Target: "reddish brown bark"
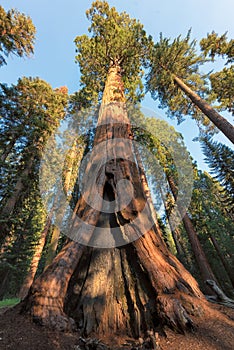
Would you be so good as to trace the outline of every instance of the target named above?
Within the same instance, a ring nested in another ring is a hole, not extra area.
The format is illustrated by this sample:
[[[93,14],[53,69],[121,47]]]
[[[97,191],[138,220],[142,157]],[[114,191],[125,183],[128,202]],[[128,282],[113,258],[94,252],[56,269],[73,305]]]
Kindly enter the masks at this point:
[[[209,294],[212,292],[210,288],[206,285],[205,281],[208,280],[212,280],[216,281],[215,275],[214,274],[207,259],[204,251],[199,240],[197,232],[195,230],[191,220],[188,215],[184,210],[184,208],[178,207],[179,211],[181,214],[182,220],[190,242],[194,256],[198,265],[203,282],[203,288],[205,292]],[[170,188],[175,199],[176,201],[177,195],[177,189],[173,179],[172,176],[167,174],[167,178]]]
[[[1,212],[1,215],[4,217],[9,216],[13,211],[17,201],[18,200],[20,195],[25,187],[24,180],[27,179],[28,176],[31,170],[33,164],[33,160],[34,159],[30,158],[27,163],[26,166],[20,175],[17,181],[12,194],[11,195],[7,200]]]
[[[173,240],[175,244],[176,250],[178,255],[177,255],[179,260],[183,263],[185,262],[185,251],[181,241],[182,241],[181,238],[180,232],[178,227],[172,227],[170,216],[171,211],[166,202],[164,198],[164,196],[161,190],[160,189],[161,196],[164,206],[166,214],[170,228],[172,234]]]
[[[56,252],[58,245],[60,234],[60,229],[54,225],[51,237],[51,239],[46,256],[45,268],[52,263],[53,260],[56,255]]]
[[[173,78],[174,78],[174,82],[178,85],[178,87],[184,91],[185,93],[191,100],[214,124],[233,144],[234,142],[234,126],[230,123],[216,111],[204,100],[197,94],[191,89],[178,77],[174,75]]]
[[[87,245],[99,246],[100,240],[104,246],[111,242],[122,242],[122,246],[102,249],[88,247],[72,241],[65,246],[52,263],[34,283],[24,303],[24,310],[28,311],[37,322],[65,330],[74,326],[74,322],[84,335],[94,334],[99,337],[103,335],[132,335],[136,337],[150,329],[165,325],[182,332],[187,328],[193,327],[190,315],[196,313],[196,306],[200,307],[206,302],[195,280],[169,251],[162,238],[157,222],[154,222],[146,192],[146,183],[142,184],[142,175],[137,165],[130,159],[134,152],[131,138],[131,129],[127,115],[121,78],[118,67],[112,67],[108,75],[98,122],[91,159],[85,171],[84,178],[88,179],[95,174],[95,164],[104,164],[99,170],[94,182],[78,201],[75,211],[82,220],[94,226],[89,232],[84,231],[84,226],[74,218],[70,234],[77,240],[87,240]],[[99,196],[103,197],[110,204],[115,200],[118,208],[111,214],[103,212],[103,202]],[[123,189],[118,191],[118,184],[121,179],[126,181]],[[113,140],[117,140],[116,146],[111,147]],[[95,146],[103,146],[95,153]],[[92,203],[92,207],[88,205],[87,201]],[[110,234],[108,238],[106,228]]]

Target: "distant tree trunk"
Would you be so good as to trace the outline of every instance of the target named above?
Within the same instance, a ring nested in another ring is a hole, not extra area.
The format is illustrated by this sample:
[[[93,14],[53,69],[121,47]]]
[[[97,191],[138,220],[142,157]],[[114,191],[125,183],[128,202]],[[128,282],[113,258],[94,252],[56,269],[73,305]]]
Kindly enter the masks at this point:
[[[209,232],[209,236],[218,255],[221,261],[228,276],[231,282],[233,287],[234,287],[234,273],[231,269],[223,254],[215,237]]]
[[[176,84],[191,100],[214,124],[220,131],[222,131],[225,136],[234,144],[234,126],[230,123],[216,111],[204,100],[196,93],[191,89],[178,77],[174,75],[173,74],[173,79]]]
[[[33,162],[33,157],[29,159],[25,167],[19,176],[15,186],[13,192],[7,200],[4,206],[1,211],[1,216],[6,217],[10,215],[13,211],[18,200],[20,195],[25,187],[24,181],[26,180],[32,168]]]
[[[178,255],[178,259],[183,263],[185,259],[184,257],[185,255],[184,249],[182,247],[180,240],[180,232],[178,228],[173,229],[171,228],[172,235],[176,248]]]
[[[20,290],[19,295],[20,299],[24,299],[26,297],[35,277],[38,267],[42,254],[45,245],[46,239],[47,236],[51,225],[52,213],[53,212],[51,212],[48,217],[44,228],[40,236],[40,238],[37,244],[31,261],[29,270],[27,275]]]
[[[58,243],[60,235],[60,229],[56,226],[54,226],[53,229],[52,233],[51,240],[48,246],[48,250],[46,255],[45,268],[47,268],[47,266],[51,264],[56,254],[57,246],[58,248]]]
[[[75,140],[71,148],[68,152],[66,158],[65,164],[65,168],[63,170],[63,188],[66,194],[67,194],[70,188],[70,184],[72,177],[72,170],[73,172],[74,163],[77,158],[77,140]]]
[[[181,214],[182,220],[190,242],[194,256],[199,268],[203,283],[203,288],[206,293],[210,294],[212,291],[208,285],[206,285],[205,281],[208,280],[213,280],[217,282],[214,274],[211,268],[207,259],[204,251],[199,240],[197,232],[195,230],[191,220],[188,215],[186,211],[184,214],[184,208],[182,208],[178,207],[179,211]],[[177,189],[173,179],[172,176],[167,174],[167,178],[170,188],[175,199],[176,201],[177,195]]]
[[[154,222],[157,227],[157,228],[160,233],[160,229],[159,227],[156,213],[152,198],[148,184],[148,183],[144,169],[143,163],[137,147],[135,143],[134,144],[134,153],[136,158],[140,176],[141,181],[143,189],[145,193],[145,195],[150,207],[152,217]]]
[[[166,325],[181,332],[193,326],[190,314],[196,313],[196,307],[201,308],[206,302],[193,277],[169,251],[162,237],[157,224],[153,224],[150,205],[147,200],[139,168],[130,158],[134,153],[131,137],[131,130],[126,111],[123,84],[118,66],[112,66],[109,72],[104,92],[92,153],[84,175],[86,181],[94,176],[96,168],[98,171],[95,180],[79,200],[76,213],[83,222],[89,222],[89,232],[82,223],[74,220],[70,235],[79,242],[81,238],[84,245],[74,241],[68,242],[40,277],[35,281],[22,305],[23,310],[28,311],[36,322],[62,330],[70,329],[76,325],[85,336],[91,335],[111,337],[115,334],[124,336],[129,335],[136,337],[150,329],[154,329],[159,325]],[[113,200],[117,201],[117,209],[112,213],[106,213],[103,208],[112,204]],[[100,249],[100,242],[105,246],[110,243],[123,242],[117,247]],[[120,180],[125,182],[121,191],[118,186]],[[131,201],[121,207],[130,197]],[[96,151],[95,146],[103,147]],[[91,208],[86,202],[93,203]],[[116,146],[112,147],[114,139]],[[105,202],[99,199],[101,195]],[[88,195],[87,201],[83,196]]]
[[[170,209],[167,204],[166,202],[163,194],[161,188],[160,189],[161,197],[163,202],[166,214],[172,235],[174,243],[175,243],[176,250],[178,255],[178,258],[184,265],[185,261],[185,254],[184,247],[182,247],[180,231],[179,231],[178,227],[173,228],[171,223],[170,216]]]

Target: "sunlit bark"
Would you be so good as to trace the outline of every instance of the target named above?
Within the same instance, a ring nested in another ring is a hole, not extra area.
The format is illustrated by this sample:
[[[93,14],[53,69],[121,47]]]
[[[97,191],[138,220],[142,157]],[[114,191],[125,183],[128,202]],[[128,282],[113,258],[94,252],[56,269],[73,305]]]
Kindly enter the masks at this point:
[[[95,164],[102,163],[94,182],[78,201],[75,209],[77,216],[94,227],[90,232],[84,232],[82,224],[74,220],[70,233],[76,241],[87,238],[87,247],[72,240],[67,244],[43,273],[33,284],[29,293],[23,304],[23,309],[28,311],[36,322],[64,330],[77,326],[84,335],[131,335],[135,337],[159,326],[167,325],[176,330],[182,332],[193,325],[190,314],[196,313],[196,306],[201,307],[205,300],[195,280],[169,251],[164,243],[158,224],[155,219],[147,193],[147,182],[135,160],[130,123],[127,114],[124,95],[124,89],[118,65],[110,69],[106,84],[90,161],[83,177],[87,180],[95,174]],[[102,211],[104,205],[99,195],[109,204],[115,200],[118,207],[114,212],[109,214]],[[109,243],[117,243],[115,248],[98,248],[101,242],[107,247]],[[124,180],[124,186],[119,190],[118,183]],[[85,194],[92,207],[83,199]],[[112,147],[113,140],[117,143]]]

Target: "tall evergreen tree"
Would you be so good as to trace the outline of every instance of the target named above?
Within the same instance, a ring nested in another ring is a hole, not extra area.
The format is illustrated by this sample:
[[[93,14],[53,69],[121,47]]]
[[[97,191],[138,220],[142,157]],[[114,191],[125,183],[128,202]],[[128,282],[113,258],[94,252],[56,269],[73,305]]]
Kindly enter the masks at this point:
[[[67,98],[67,88],[53,89],[49,84],[38,78],[20,78],[17,85],[7,86],[1,83],[0,104],[0,111],[1,115],[0,126],[1,134],[0,138],[1,172],[2,180],[0,194],[0,218],[1,226],[0,231],[1,255],[0,274],[5,283],[0,292],[1,297],[8,294],[10,289],[13,294],[17,293],[29,266],[30,260],[40,240],[40,236],[46,219],[45,210],[40,196],[39,179],[40,159],[47,141],[66,114]],[[20,272],[20,278],[16,278],[18,268]],[[13,289],[10,282],[15,280]],[[16,251],[20,252],[17,258]],[[21,267],[24,260],[24,268]]]
[[[227,33],[220,36],[213,31],[212,33],[208,34],[206,38],[204,38],[200,41],[200,45],[201,49],[205,56],[210,56],[213,62],[217,56],[222,57],[225,62],[225,67],[221,71],[210,74],[209,77],[211,83],[212,93],[217,100],[220,104],[219,109],[226,109],[234,115],[234,65],[232,64],[234,61],[234,40],[232,39],[228,41],[227,37]]]
[[[65,109],[67,102],[67,90],[59,89],[53,90],[49,84],[38,78],[21,78],[16,86],[8,87],[1,84],[0,108],[2,117],[0,124],[1,132],[0,142],[1,150],[0,148],[3,168],[11,170],[12,180],[11,188],[3,189],[0,213],[3,217],[9,216],[13,211],[17,201],[20,195],[23,191],[28,178],[33,169],[40,158],[44,146],[46,141],[53,131],[58,127],[61,120],[65,115]],[[12,170],[12,156],[16,157],[15,162],[15,168]],[[7,156],[11,160],[8,162]]]
[[[207,163],[211,170],[212,175],[218,180],[219,180],[229,196],[227,197],[227,203],[229,198],[232,203],[232,207],[234,204],[234,151],[228,146],[223,144],[216,141],[212,141],[209,137],[201,139],[202,147],[203,152],[205,156],[205,162]]]
[[[35,36],[36,30],[31,18],[20,12],[14,9],[12,9],[6,12],[2,6],[0,6],[0,66],[7,64],[6,59],[11,53],[19,57],[28,56],[33,53],[34,47]]]
[[[227,214],[221,193],[222,187],[219,182],[215,180],[206,172],[197,171],[194,186],[193,194],[189,209],[189,213],[195,228],[199,233],[199,237],[208,259],[216,275],[220,285],[225,289],[230,292],[234,284],[233,263],[233,231],[234,227],[232,218]]]
[[[147,87],[154,99],[159,99],[162,108],[167,107],[169,116],[176,116],[180,122],[183,117],[189,115],[198,122],[200,126],[204,125],[207,129],[209,125],[211,128],[215,126],[221,131],[234,143],[234,127],[212,107],[206,100],[208,97],[205,76],[199,73],[199,66],[205,62],[204,57],[196,54],[196,41],[190,41],[190,31],[186,38],[178,37],[171,42],[170,39],[164,38],[161,33],[159,42],[155,44],[152,54],[150,70],[147,79]]]

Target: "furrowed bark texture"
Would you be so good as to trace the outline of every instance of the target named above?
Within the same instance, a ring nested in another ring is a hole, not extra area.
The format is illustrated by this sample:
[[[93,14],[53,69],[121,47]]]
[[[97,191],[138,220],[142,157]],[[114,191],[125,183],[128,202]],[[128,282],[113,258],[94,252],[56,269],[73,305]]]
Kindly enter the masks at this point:
[[[146,179],[142,172],[135,157],[130,124],[127,115],[124,96],[124,89],[118,67],[112,67],[108,75],[98,122],[91,159],[87,166],[84,178],[88,181],[95,173],[95,182],[86,188],[76,207],[77,215],[92,226],[89,231],[78,221],[74,220],[71,230],[71,237],[78,242],[69,242],[40,277],[34,283],[24,303],[23,307],[39,322],[56,328],[65,330],[76,325],[85,336],[93,334],[97,336],[130,335],[136,337],[150,329],[165,325],[181,332],[192,326],[191,314],[195,314],[206,301],[193,277],[187,272],[183,266],[167,249],[152,211]],[[104,207],[110,207],[114,203],[115,209],[112,213],[105,212]],[[97,171],[97,164],[101,164]],[[88,244],[82,246],[80,242]]]

